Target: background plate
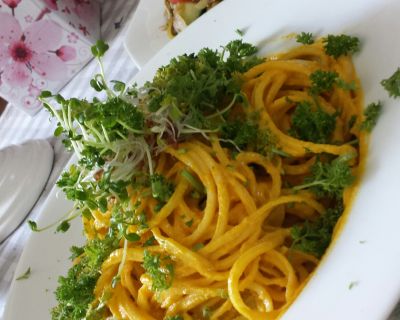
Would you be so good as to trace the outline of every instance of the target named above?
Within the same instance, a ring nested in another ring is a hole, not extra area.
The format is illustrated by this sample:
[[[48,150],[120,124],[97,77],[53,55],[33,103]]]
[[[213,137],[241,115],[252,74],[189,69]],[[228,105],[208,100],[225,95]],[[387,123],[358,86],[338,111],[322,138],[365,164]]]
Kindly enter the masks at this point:
[[[140,69],[170,40],[167,35],[167,32],[163,29],[166,22],[166,18],[164,14],[164,0],[141,0],[131,20],[127,30],[124,42],[125,47],[130,56],[137,66]]]

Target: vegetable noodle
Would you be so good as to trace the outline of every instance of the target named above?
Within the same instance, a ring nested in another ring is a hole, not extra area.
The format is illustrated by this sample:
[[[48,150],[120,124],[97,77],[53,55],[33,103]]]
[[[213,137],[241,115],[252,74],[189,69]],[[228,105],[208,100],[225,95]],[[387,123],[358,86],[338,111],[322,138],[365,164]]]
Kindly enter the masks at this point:
[[[257,135],[254,139],[269,139],[274,147],[266,151],[242,148],[238,133],[231,129],[231,138],[212,133],[206,137],[196,133],[189,139],[166,146],[155,159],[154,176],[165,182],[162,187],[174,186],[160,203],[146,184],[137,188],[127,187],[131,211],[136,220],[124,231],[126,235],[106,257],[94,290],[95,297],[91,310],[100,310],[104,318],[112,316],[117,319],[255,319],[276,319],[289,307],[313,273],[331,240],[337,221],[344,219],[354,196],[366,152],[367,131],[363,130],[363,94],[350,55],[346,54],[337,57],[327,54],[323,39],[314,43],[298,46],[288,52],[269,57],[241,75],[242,84],[241,89],[249,103],[236,102],[231,111],[232,115],[254,119],[263,135]],[[105,213],[98,209],[91,212],[93,218],[83,217],[84,229],[88,239],[105,238],[113,221],[113,201],[108,201]],[[83,258],[79,254],[75,259],[75,264]],[[130,235],[136,235],[137,239],[128,240]]]

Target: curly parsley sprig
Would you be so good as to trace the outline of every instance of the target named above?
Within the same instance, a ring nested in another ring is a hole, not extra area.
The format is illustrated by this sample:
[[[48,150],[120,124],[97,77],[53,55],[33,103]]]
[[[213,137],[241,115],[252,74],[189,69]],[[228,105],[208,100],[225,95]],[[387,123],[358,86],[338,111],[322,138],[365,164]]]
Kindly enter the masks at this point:
[[[328,197],[340,199],[342,197],[344,189],[349,186],[354,182],[355,179],[348,161],[355,157],[353,154],[345,154],[329,162],[323,162],[319,159],[311,168],[311,176],[305,178],[304,184],[293,187],[294,192],[299,190],[308,189],[315,193],[319,197]]]
[[[381,81],[381,84],[383,87],[388,93],[390,97],[392,97],[396,98],[400,97],[400,68],[398,68],[390,77]]]
[[[340,35],[329,35],[323,39],[325,52],[336,59],[343,55],[347,55],[357,53],[360,49],[360,41],[358,37],[342,34]]]

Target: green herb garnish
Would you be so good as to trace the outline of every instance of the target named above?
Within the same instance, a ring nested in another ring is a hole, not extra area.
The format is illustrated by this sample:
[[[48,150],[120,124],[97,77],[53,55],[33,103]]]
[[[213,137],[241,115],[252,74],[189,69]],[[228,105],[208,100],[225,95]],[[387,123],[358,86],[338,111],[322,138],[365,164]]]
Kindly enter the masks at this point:
[[[185,169],[181,171],[181,175],[187,180],[198,193],[203,194],[205,193],[205,189],[203,185],[199,179],[192,174],[189,170]]]
[[[317,143],[328,143],[336,125],[336,114],[330,114],[324,111],[319,107],[312,111],[311,103],[307,101],[300,101],[298,104],[292,116],[292,124],[290,132],[291,135],[305,141],[311,141]]]
[[[29,266],[28,268],[23,274],[19,275],[16,279],[17,281],[22,280],[28,279],[30,277],[31,273],[31,269]]]
[[[335,84],[338,87],[348,91],[355,90],[356,86],[354,82],[347,83],[343,79],[339,78],[338,72],[332,71],[317,70],[310,74],[310,79],[311,83],[310,92],[311,95],[318,95],[324,93],[330,92],[334,87]]]
[[[244,33],[244,31],[238,28],[238,29],[235,30],[235,31],[239,36],[243,37]]]
[[[325,252],[331,241],[332,233],[337,222],[342,213],[343,209],[340,205],[337,208],[328,210],[314,221],[307,221],[300,225],[296,225],[291,228],[291,234],[293,241],[291,248],[294,249],[311,254],[317,257],[321,257]]]
[[[297,34],[296,38],[296,42],[301,43],[307,45],[313,44],[314,42],[314,37],[312,33],[301,32],[300,34]]]
[[[172,195],[174,191],[174,185],[163,176],[159,174],[153,174],[150,178],[153,197],[163,203],[166,203],[168,200]]]
[[[350,290],[354,288],[354,287],[358,285],[358,281],[353,281],[349,284],[348,289]]]
[[[368,105],[364,111],[364,119],[360,126],[360,129],[369,132],[371,132],[375,126],[378,120],[378,119],[382,112],[382,104],[379,102],[375,103],[372,103]]]
[[[293,187],[294,191],[305,189],[309,189],[319,197],[323,197],[326,196],[341,199],[344,189],[352,184],[355,178],[352,173],[351,168],[348,162],[353,156],[351,155],[345,155],[340,157],[339,157],[330,162],[323,162],[319,160],[311,167],[311,175],[305,179],[304,184]]]
[[[174,276],[174,266],[172,261],[170,257],[166,256],[162,256],[159,254],[153,254],[146,250],[144,252],[144,257],[142,266],[147,274],[151,277],[152,283],[152,291],[159,291],[167,289],[171,286]]]
[[[58,306],[52,309],[52,319],[67,319],[76,320],[84,318],[89,310],[89,306],[95,299],[93,291],[100,273],[100,269],[102,264],[112,251],[119,247],[119,238],[107,237],[103,240],[96,239],[90,241],[82,248],[73,247],[71,251],[73,259],[80,255],[80,261],[71,268],[65,277],[60,276],[58,280],[59,285],[55,292],[56,298],[58,302]]]
[[[400,68],[398,68],[390,77],[381,81],[381,84],[383,87],[388,93],[390,97],[394,97],[395,98],[400,97]]]
[[[327,54],[335,58],[345,55],[356,53],[360,48],[360,40],[356,37],[342,34],[340,35],[329,35],[323,39],[326,54]]]

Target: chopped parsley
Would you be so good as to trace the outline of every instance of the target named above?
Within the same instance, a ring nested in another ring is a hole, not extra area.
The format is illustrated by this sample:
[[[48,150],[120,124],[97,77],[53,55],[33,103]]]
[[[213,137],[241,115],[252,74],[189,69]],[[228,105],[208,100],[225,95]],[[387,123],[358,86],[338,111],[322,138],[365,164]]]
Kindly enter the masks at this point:
[[[311,168],[311,175],[304,180],[304,184],[293,187],[294,191],[300,190],[308,188],[320,198],[326,196],[339,199],[342,197],[344,189],[352,184],[355,178],[352,173],[351,168],[348,162],[349,158],[351,158],[348,154],[337,158],[330,162],[323,162],[318,159]]]
[[[204,319],[210,319],[212,315],[213,312],[209,306],[204,306],[202,309],[202,315]]]
[[[394,97],[395,98],[400,97],[400,68],[398,68],[390,77],[381,81],[381,84],[383,87],[388,93],[390,97]]]
[[[343,34],[339,35],[329,35],[323,39],[325,52],[329,55],[337,59],[337,58],[341,56],[355,53],[359,51],[360,47],[360,42],[359,38],[352,36]]]
[[[359,283],[358,281],[353,281],[349,284],[348,289],[350,290],[357,286]]]
[[[319,258],[324,254],[331,241],[332,233],[337,222],[342,213],[343,209],[341,205],[336,208],[329,209],[315,220],[307,220],[301,225],[296,225],[291,228],[291,234],[293,241],[291,248],[307,253],[311,254]]]
[[[149,237],[143,244],[143,247],[146,247],[155,245],[157,242],[154,236]]]
[[[203,248],[204,246],[204,244],[202,243],[197,243],[193,245],[192,250],[196,252]]]
[[[296,38],[296,42],[301,43],[307,45],[313,44],[314,42],[314,37],[312,33],[301,32],[300,34],[297,34]]]
[[[310,74],[311,87],[310,88],[310,93],[314,95],[318,95],[322,93],[328,92],[332,90],[338,76],[337,72],[332,71],[328,71],[318,70]]]
[[[334,71],[317,70],[310,74],[311,87],[309,91],[311,95],[318,95],[324,93],[329,92],[333,89],[334,85],[338,86],[338,87],[348,91],[357,89],[354,82],[347,83],[339,77],[338,73]]]
[[[224,47],[222,52],[205,48],[201,50],[196,54],[185,54],[172,59],[168,65],[159,68],[153,80],[145,84],[148,95],[145,99],[149,112],[159,112],[163,111],[163,115],[170,118],[175,123],[179,123],[181,134],[193,133],[194,128],[203,130],[217,128],[213,122],[223,115],[236,103],[245,99],[240,90],[241,80],[234,74],[244,72],[261,61],[253,55],[257,52],[257,48],[238,39],[230,42]]]
[[[191,227],[192,227],[194,220],[193,222],[193,218],[185,222],[185,225],[190,228]]]
[[[17,281],[22,280],[28,279],[30,277],[31,273],[31,269],[29,266],[28,268],[23,274],[19,275],[16,279]]]
[[[142,265],[146,272],[150,277],[152,281],[152,291],[161,291],[169,288],[173,282],[174,274],[174,264],[169,256],[162,256],[159,254],[153,254],[146,250],[145,249],[144,254],[143,264]]]
[[[276,151],[274,138],[268,129],[261,128],[252,121],[244,119],[237,119],[224,123],[221,127],[221,139],[227,146],[237,150],[244,150],[256,152],[265,155],[269,155]]]
[[[379,102],[375,103],[372,103],[368,105],[364,111],[364,119],[362,123],[361,124],[360,129],[369,132],[371,132],[375,126],[378,120],[378,119],[382,112],[382,104]]]
[[[238,28],[238,29],[235,30],[235,31],[239,36],[243,37],[244,35],[244,31],[243,30]]]
[[[311,103],[307,101],[300,101],[292,115],[290,134],[293,136],[302,140],[318,143],[328,143],[336,125],[336,114],[330,114],[324,111],[319,107],[312,111]]]
[[[71,249],[73,259],[80,255],[80,259],[68,272],[66,276],[60,276],[58,280],[59,285],[55,292],[58,305],[52,309],[52,319],[67,319],[76,320],[85,318],[91,304],[95,299],[93,291],[100,274],[100,268],[105,259],[110,255],[112,251],[119,247],[119,242],[118,238],[107,236],[104,240],[96,239],[88,241],[86,245],[82,248],[74,247]]]
[[[172,195],[174,191],[174,185],[169,181],[162,175],[158,173],[154,174],[150,177],[152,192],[153,197],[158,200],[162,203],[166,203],[168,200]]]

